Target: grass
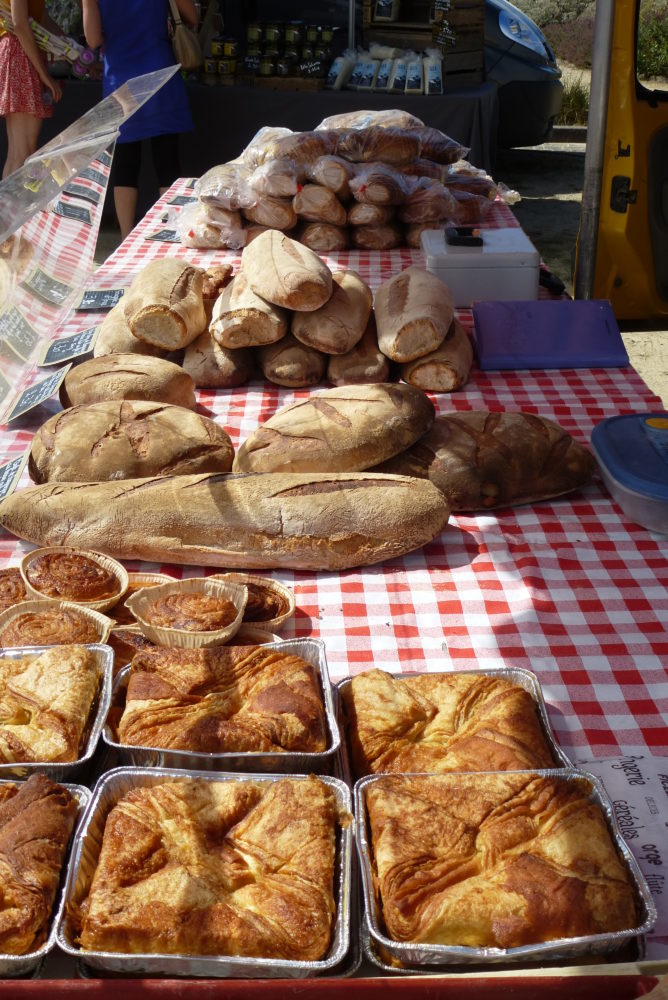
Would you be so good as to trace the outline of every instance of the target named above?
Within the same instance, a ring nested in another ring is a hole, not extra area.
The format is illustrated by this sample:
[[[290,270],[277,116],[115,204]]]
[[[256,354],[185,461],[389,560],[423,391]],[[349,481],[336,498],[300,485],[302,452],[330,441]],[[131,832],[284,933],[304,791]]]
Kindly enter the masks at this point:
[[[568,126],[577,125],[586,125],[588,120],[589,98],[589,86],[581,76],[574,76],[564,81],[564,90],[561,110],[555,121],[555,124]]]

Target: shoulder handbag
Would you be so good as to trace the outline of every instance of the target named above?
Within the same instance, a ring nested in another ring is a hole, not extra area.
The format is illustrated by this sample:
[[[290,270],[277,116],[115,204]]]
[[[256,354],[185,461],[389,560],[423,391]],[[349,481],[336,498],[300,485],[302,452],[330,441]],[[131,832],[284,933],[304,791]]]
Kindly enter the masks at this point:
[[[180,64],[184,70],[192,70],[198,68],[202,61],[201,50],[197,36],[192,30],[183,23],[175,0],[168,0],[174,24],[172,39],[172,46],[175,59]]]

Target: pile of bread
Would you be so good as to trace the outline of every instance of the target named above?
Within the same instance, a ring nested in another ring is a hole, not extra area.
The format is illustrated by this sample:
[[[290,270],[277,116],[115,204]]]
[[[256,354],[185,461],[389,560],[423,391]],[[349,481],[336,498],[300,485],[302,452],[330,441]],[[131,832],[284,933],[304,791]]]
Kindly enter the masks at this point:
[[[409,113],[396,110],[381,113],[355,112],[326,118],[314,131],[293,132],[284,128],[263,128],[235,161],[210,168],[195,184],[198,203],[181,212],[176,226],[182,243],[191,247],[241,249],[267,228],[289,231],[293,237],[312,249],[324,253],[349,249],[386,250],[406,245],[419,248],[421,231],[449,220],[463,225],[481,221],[499,191],[492,178],[463,159],[467,150],[440,130],[425,126],[422,121]]]
[[[258,367],[265,379],[286,387],[309,387],[326,378],[335,385],[388,381],[391,363],[398,364],[400,378],[427,391],[444,392],[459,388],[466,382],[474,356],[467,334],[454,317],[452,297],[444,283],[420,267],[411,266],[382,284],[374,295],[356,271],[332,272],[317,254],[278,230],[267,230],[243,250],[240,270],[233,278],[230,266],[218,266],[207,272],[174,256],[151,261],[134,279],[129,291],[102,323],[94,355],[139,353],[161,356],[184,348],[183,367],[199,388],[228,388],[246,383]]]

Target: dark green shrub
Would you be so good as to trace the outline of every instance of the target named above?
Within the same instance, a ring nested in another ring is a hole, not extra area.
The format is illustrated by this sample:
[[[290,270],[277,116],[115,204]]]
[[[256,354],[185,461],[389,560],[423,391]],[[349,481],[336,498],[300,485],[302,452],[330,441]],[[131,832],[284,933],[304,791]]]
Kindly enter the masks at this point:
[[[565,81],[562,105],[560,111],[555,120],[556,125],[586,125],[588,120],[589,98],[589,86],[579,77],[574,77]]]
[[[582,17],[575,23],[549,23],[543,29],[549,45],[555,54],[558,63],[565,62],[578,67],[590,67],[592,59],[594,24],[593,17]]]
[[[644,12],[640,19],[638,29],[637,72],[639,77],[644,79],[654,77],[668,77],[668,8],[664,5],[654,5],[653,9]]]

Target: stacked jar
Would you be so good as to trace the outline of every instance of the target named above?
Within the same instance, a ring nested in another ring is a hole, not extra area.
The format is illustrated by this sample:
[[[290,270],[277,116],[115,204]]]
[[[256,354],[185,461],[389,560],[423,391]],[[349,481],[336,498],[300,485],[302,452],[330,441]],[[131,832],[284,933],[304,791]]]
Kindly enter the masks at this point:
[[[309,24],[305,25],[302,21],[295,20],[287,22],[268,22],[252,21],[247,26],[247,38],[244,64],[246,72],[264,77],[324,76],[330,58],[329,45],[333,36],[333,28]]]

